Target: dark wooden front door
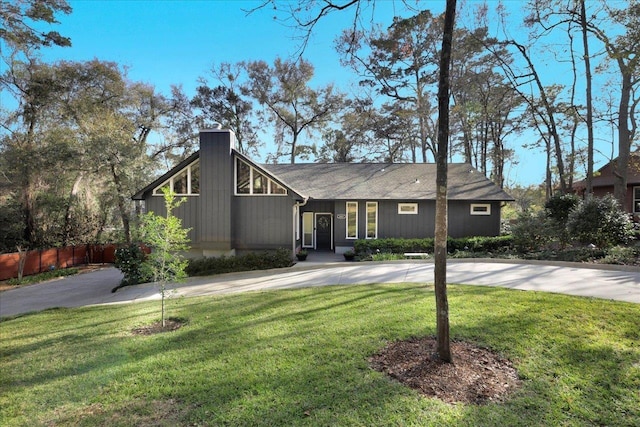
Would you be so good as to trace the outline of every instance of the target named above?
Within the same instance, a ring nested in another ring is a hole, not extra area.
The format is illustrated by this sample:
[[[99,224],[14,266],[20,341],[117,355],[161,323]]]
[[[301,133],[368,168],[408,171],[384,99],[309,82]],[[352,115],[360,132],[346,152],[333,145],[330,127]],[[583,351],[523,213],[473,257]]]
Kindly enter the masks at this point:
[[[329,214],[316,214],[316,250],[332,250],[332,216]]]

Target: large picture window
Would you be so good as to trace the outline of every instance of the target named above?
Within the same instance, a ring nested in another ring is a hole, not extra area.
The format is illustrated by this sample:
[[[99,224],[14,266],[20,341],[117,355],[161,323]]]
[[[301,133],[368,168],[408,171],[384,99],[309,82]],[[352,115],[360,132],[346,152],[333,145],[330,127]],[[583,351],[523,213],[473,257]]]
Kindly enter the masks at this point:
[[[378,219],[378,202],[366,202],[366,218],[367,222],[366,237],[368,239],[377,239]]]
[[[199,181],[200,177],[199,160],[196,160],[153,190],[153,195],[163,196],[163,188],[168,188],[176,194],[181,196],[192,195],[199,195]]]
[[[269,178],[258,170],[242,160],[238,158],[236,162],[236,195],[286,195],[288,190]]]
[[[358,239],[358,202],[346,202],[346,239]]]

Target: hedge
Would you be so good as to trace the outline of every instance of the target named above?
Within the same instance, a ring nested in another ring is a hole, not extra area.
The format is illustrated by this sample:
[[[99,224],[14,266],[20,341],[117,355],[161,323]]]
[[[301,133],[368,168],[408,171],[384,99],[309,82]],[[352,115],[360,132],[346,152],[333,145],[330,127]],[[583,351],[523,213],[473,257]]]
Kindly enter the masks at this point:
[[[229,256],[215,257],[190,260],[185,272],[190,276],[200,276],[254,270],[262,270],[276,268],[288,267],[292,265],[292,261],[291,250],[285,249],[277,249],[279,250],[251,253],[240,256]]]
[[[353,247],[358,255],[364,255],[376,253],[393,253],[400,254],[414,252],[433,253],[434,249],[434,238],[412,239],[386,238],[384,239],[366,240],[364,239],[356,240]],[[491,237],[480,236],[460,238],[448,238],[447,245],[448,252],[452,253],[458,251],[491,252],[508,249],[513,246],[513,241],[510,235]]]

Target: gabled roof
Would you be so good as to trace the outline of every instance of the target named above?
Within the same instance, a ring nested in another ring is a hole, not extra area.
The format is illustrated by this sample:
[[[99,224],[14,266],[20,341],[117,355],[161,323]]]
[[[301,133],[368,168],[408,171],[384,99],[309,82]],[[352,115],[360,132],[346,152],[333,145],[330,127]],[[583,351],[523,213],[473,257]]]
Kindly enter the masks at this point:
[[[436,200],[436,164],[424,163],[315,163],[293,164],[258,164],[233,149],[233,154],[248,162],[298,196],[321,200],[371,199],[382,200]],[[511,196],[470,165],[465,163],[448,164],[448,200],[509,201],[515,200]],[[142,200],[147,192],[151,191],[188,165],[199,158],[199,152],[196,152],[134,195],[133,200]]]
[[[427,199],[436,200],[436,165],[420,163],[401,164],[361,163],[339,163],[331,164],[313,163],[311,164],[292,164],[262,165],[263,169],[267,170],[287,184],[294,187],[298,192],[314,199],[349,199],[412,200]],[[514,199],[504,191],[467,163],[448,164],[448,199],[455,200],[509,201]]]

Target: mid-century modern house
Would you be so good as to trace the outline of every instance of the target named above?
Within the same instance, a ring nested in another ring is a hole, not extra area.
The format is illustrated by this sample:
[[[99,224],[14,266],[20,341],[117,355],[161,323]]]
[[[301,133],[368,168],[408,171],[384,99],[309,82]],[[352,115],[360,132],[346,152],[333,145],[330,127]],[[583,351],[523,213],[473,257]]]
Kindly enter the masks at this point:
[[[327,163],[266,165],[257,163],[234,149],[235,135],[229,130],[213,129],[200,132],[200,150],[134,195],[133,199],[144,205],[144,209],[164,215],[163,187],[168,187],[188,200],[173,212],[183,220],[183,226],[191,228],[192,256],[209,256],[279,248],[327,250],[342,253],[352,248],[355,239],[434,237],[436,164]],[[453,237],[499,235],[501,206],[513,198],[468,164],[450,164],[448,177],[449,215],[449,235]]]
[[[629,158],[627,177],[627,187],[625,203],[623,207],[625,211],[633,215],[637,219],[640,215],[640,153],[632,153]],[[614,183],[616,158],[605,165],[594,173],[594,177],[592,181],[593,193],[594,197],[601,197],[607,194],[614,194]],[[586,181],[582,180],[574,183],[573,188],[574,192],[580,195],[584,195],[586,188]]]

